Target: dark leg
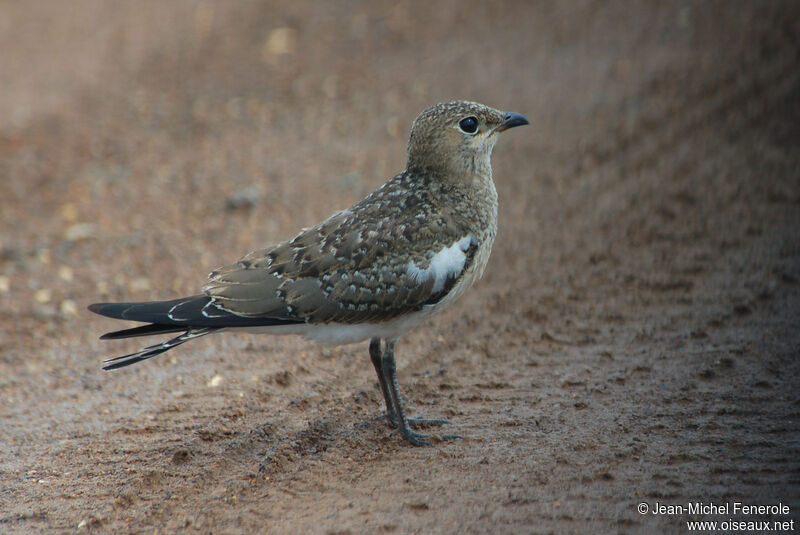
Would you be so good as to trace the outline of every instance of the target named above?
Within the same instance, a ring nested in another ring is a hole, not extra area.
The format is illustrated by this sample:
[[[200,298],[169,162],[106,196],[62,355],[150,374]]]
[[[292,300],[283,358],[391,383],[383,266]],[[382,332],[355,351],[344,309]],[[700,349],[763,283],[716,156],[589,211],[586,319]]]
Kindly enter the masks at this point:
[[[395,410],[398,420],[398,424],[403,435],[410,443],[416,446],[430,445],[426,435],[415,433],[410,427],[407,421],[400,397],[396,375],[396,366],[393,351],[396,340],[387,340],[386,347],[382,357],[382,362],[381,369],[392,399],[395,405]]]
[[[371,360],[378,376],[380,388],[384,398],[386,407],[386,415],[390,428],[398,428],[398,422],[394,407],[394,402],[391,396],[390,390],[382,371],[382,359],[381,342],[379,338],[374,338],[370,340],[369,351]]]
[[[389,395],[386,396],[387,405],[390,398],[393,402],[398,425],[404,437],[412,444],[416,446],[430,445],[427,435],[416,433],[409,426],[413,424],[420,425],[443,424],[450,423],[446,420],[414,418],[414,419],[406,417],[399,391],[396,373],[396,365],[393,352],[396,339],[392,339],[386,341],[386,347],[381,359],[381,370]],[[462,438],[456,435],[447,435],[439,438],[443,439],[449,439]]]

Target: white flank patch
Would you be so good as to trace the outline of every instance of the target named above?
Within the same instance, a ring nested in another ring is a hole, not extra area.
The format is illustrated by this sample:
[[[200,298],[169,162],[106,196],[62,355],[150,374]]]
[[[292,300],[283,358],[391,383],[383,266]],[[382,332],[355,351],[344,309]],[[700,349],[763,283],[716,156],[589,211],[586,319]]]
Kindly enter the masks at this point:
[[[410,278],[415,282],[419,284],[425,284],[430,278],[434,278],[434,285],[431,293],[437,293],[443,289],[447,280],[452,277],[457,277],[463,271],[466,261],[466,255],[464,254],[474,242],[474,236],[471,234],[459,240],[449,247],[444,247],[432,257],[428,269],[419,269],[413,262],[409,262],[407,266],[407,272]]]

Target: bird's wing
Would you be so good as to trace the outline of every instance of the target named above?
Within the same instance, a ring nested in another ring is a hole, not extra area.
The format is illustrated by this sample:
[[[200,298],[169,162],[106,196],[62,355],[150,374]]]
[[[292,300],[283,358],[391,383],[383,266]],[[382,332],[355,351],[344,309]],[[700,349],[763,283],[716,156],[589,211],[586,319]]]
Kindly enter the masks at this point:
[[[211,272],[204,291],[220,309],[240,316],[253,317],[293,318],[311,323],[343,323],[382,322],[436,303],[444,297],[468,268],[479,243],[458,215],[441,213],[429,202],[413,201],[413,195],[397,195],[382,188],[349,210],[340,212],[312,228],[306,229],[291,240],[272,247],[252,252],[236,263]]]

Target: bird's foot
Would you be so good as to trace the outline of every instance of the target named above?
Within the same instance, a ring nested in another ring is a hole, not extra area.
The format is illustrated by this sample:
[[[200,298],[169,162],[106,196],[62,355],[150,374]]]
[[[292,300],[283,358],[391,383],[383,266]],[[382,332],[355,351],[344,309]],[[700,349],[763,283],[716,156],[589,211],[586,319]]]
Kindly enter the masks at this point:
[[[424,446],[431,445],[430,436],[425,434],[417,433],[412,430],[409,427],[401,431],[405,439],[413,445],[416,446]]]
[[[449,425],[452,423],[448,420],[444,419],[434,419],[418,417],[408,417],[407,421],[410,427],[418,429],[431,426],[442,425]]]
[[[463,438],[458,435],[442,435],[434,434],[430,435],[414,432],[409,425],[404,428],[401,431],[404,438],[414,446],[426,446],[431,445],[431,441],[439,442],[449,440],[455,440]],[[450,423],[445,421],[440,420],[435,423],[428,423],[433,421],[429,420],[425,425],[437,425],[441,422]],[[417,420],[417,424],[419,419],[409,419],[412,420]]]
[[[406,419],[410,427],[417,429],[431,426],[442,425],[449,425],[453,422],[445,419],[436,419],[417,417],[410,417]],[[394,413],[384,413],[376,418],[376,420],[385,418],[389,427],[392,429],[397,429],[399,425],[398,419]]]
[[[374,419],[376,421],[381,419],[385,419],[389,428],[393,429],[397,429],[399,427],[398,420],[394,412],[389,412],[380,415]]]

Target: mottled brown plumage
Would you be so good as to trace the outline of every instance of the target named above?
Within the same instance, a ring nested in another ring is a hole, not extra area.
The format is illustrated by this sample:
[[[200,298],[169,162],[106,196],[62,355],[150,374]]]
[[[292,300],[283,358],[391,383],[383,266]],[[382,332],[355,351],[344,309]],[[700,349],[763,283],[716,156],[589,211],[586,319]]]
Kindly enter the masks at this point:
[[[402,173],[349,210],[340,212],[316,226],[304,231],[291,240],[250,254],[238,262],[213,272],[204,290],[221,308],[244,316],[290,315],[312,323],[344,323],[383,322],[402,314],[419,310],[427,303],[433,304],[447,293],[448,288],[433,293],[434,278],[420,284],[410,277],[407,267],[410,262],[423,270],[429,267],[431,257],[441,249],[470,234],[476,235],[479,244],[491,240],[494,234],[491,197],[481,203],[480,218],[471,218],[467,215],[478,211],[465,198],[465,193],[454,186],[437,183],[430,185],[414,174]]]
[[[522,115],[505,113],[474,102],[456,101],[429,107],[414,122],[409,139],[407,169],[349,209],[340,212],[284,242],[248,254],[239,261],[211,272],[203,295],[168,302],[96,304],[90,310],[112,317],[149,322],[153,325],[108,334],[112,338],[185,330],[185,334],[122,358],[108,368],[118,367],[149,358],[195,337],[222,329],[241,328],[279,334],[294,333],[325,343],[346,343],[370,339],[370,352],[386,402],[390,425],[399,426],[407,439],[415,445],[427,443],[423,436],[411,431],[397,391],[392,348],[400,335],[449,305],[482,275],[497,231],[497,196],[492,178],[490,156],[499,132],[528,122]],[[387,340],[382,352],[380,339]]]

